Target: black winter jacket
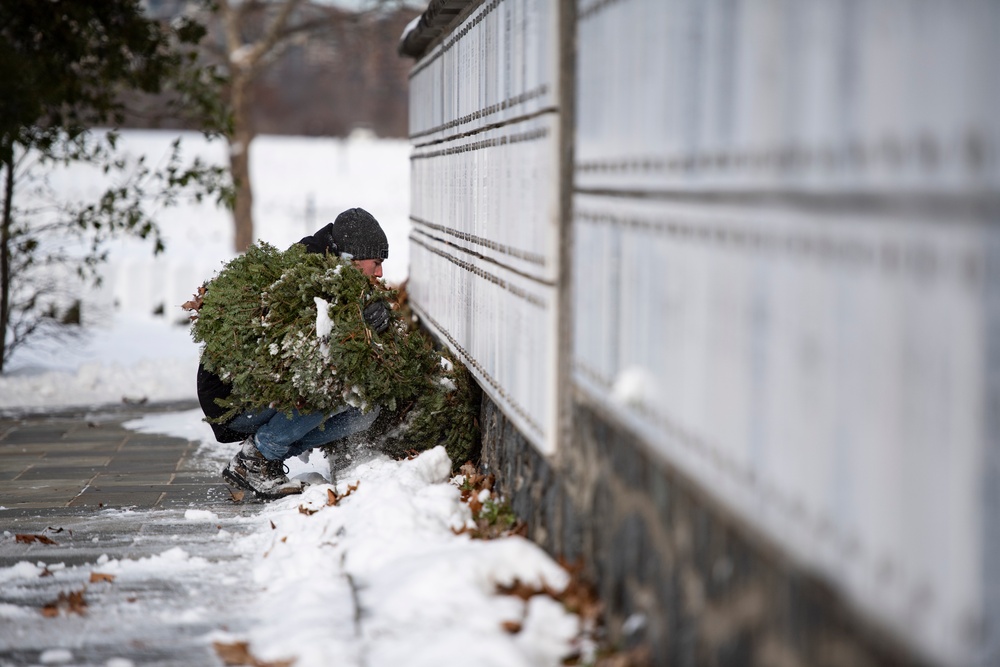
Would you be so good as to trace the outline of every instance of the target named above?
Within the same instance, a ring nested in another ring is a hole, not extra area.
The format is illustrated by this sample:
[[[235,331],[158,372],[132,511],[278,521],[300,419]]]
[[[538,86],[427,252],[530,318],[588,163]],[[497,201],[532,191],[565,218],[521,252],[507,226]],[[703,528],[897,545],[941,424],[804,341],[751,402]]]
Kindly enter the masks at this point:
[[[197,389],[199,402],[203,412],[208,419],[217,441],[225,443],[239,441],[245,439],[248,435],[236,432],[227,427],[230,422],[218,423],[214,421],[220,417],[226,412],[226,408],[222,407],[217,403],[217,399],[226,399],[231,393],[232,389],[230,384],[225,382],[216,374],[206,370],[203,365],[199,364],[197,375]],[[330,252],[336,254],[336,246],[333,241],[332,234],[333,223],[330,223],[312,235],[305,237],[298,242],[305,246],[308,252],[315,253],[321,253]]]

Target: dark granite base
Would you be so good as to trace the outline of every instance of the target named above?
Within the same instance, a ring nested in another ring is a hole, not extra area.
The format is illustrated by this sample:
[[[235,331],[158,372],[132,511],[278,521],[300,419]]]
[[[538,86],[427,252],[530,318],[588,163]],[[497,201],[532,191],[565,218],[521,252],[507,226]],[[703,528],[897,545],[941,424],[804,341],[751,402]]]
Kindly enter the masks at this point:
[[[571,447],[554,460],[546,459],[516,430],[494,403],[484,396],[481,417],[483,433],[483,465],[496,474],[499,488],[528,527],[529,536],[553,555],[582,562],[600,591],[610,642],[622,648],[647,646],[654,666],[686,667],[695,665],[863,667],[869,665],[907,665],[923,663],[851,610],[831,589],[784,558],[772,545],[713,501],[690,480],[651,456],[642,442],[580,399],[573,405]]]

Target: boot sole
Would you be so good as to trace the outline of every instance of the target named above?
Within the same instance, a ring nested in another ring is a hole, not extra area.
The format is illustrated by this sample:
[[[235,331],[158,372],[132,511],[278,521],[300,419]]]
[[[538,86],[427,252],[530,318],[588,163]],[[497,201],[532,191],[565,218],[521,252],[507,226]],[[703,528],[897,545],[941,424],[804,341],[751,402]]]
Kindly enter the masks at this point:
[[[242,490],[250,492],[259,499],[266,499],[268,500],[281,498],[290,495],[298,495],[296,494],[271,494],[254,489],[245,479],[235,474],[227,466],[222,472],[222,476],[230,485],[235,486]]]

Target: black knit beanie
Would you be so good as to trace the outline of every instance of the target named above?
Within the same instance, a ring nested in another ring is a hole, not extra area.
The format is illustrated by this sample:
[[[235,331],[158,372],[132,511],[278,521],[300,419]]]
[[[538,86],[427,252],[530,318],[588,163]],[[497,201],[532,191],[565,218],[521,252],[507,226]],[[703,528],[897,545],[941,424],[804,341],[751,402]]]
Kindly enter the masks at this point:
[[[351,255],[353,259],[386,259],[388,255],[388,243],[386,235],[375,218],[368,212],[360,208],[351,208],[339,214],[335,220],[330,231],[330,237],[336,245],[338,254],[347,253]]]

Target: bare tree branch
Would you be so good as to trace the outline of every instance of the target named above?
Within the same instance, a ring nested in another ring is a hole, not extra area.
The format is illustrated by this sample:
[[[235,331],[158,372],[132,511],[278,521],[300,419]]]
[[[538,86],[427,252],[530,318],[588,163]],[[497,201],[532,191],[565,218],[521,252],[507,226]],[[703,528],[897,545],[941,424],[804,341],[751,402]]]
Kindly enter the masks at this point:
[[[270,25],[265,37],[254,44],[247,58],[248,68],[253,69],[259,61],[273,49],[279,40],[290,15],[302,0],[286,0],[280,9],[278,14]]]
[[[234,65],[232,55],[238,51],[242,46],[242,41],[239,28],[239,13],[233,10],[228,0],[218,0],[219,4],[219,8],[223,21],[223,25],[226,43],[227,59],[227,64],[230,68]]]

